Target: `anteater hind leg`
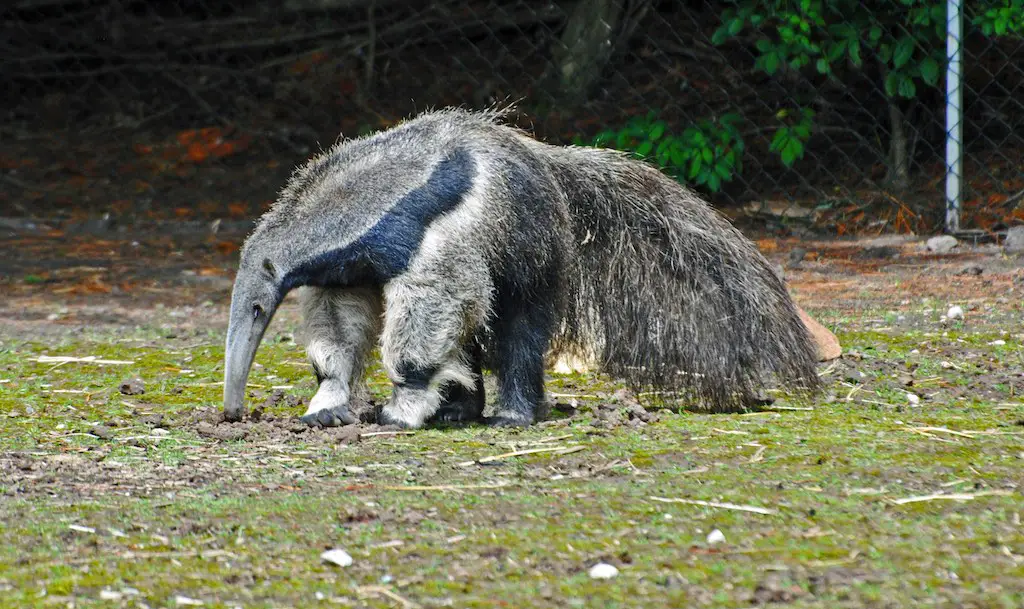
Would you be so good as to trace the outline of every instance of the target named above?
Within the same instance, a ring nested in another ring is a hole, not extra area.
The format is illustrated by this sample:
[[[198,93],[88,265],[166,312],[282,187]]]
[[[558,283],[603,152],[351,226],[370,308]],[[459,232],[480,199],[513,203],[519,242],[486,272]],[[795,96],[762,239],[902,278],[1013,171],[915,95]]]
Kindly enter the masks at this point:
[[[478,343],[471,339],[465,350],[465,358],[472,364],[472,371],[476,378],[475,388],[470,390],[458,383],[451,383],[441,389],[442,397],[441,407],[429,418],[428,422],[446,423],[476,421],[481,420],[485,404],[485,392],[482,368],[482,352]]]
[[[357,419],[350,409],[351,400],[361,388],[363,367],[379,329],[381,310],[381,291],[369,288],[332,289],[307,287],[301,299],[308,339],[307,354],[318,380],[319,388],[301,420],[311,426],[329,427],[355,423]]]
[[[553,316],[551,311],[543,305],[525,304],[510,311],[506,310],[501,313],[495,326],[496,363],[498,383],[498,403],[494,415],[487,420],[489,424],[501,426],[527,426],[533,423],[544,398],[544,356],[549,344],[553,326]]]

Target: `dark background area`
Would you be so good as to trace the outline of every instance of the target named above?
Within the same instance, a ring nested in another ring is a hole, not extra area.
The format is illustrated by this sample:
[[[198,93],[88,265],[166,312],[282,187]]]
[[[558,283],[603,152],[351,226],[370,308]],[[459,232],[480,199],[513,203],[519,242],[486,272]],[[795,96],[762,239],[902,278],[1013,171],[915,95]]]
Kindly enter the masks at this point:
[[[944,88],[924,89],[901,106],[909,132],[910,181],[894,187],[887,152],[893,129],[885,94],[872,62],[838,81],[787,69],[769,75],[754,68],[757,31],[716,45],[711,39],[729,2],[597,0],[591,2],[331,0],[133,2],[125,0],[13,0],[0,9],[0,82],[3,86],[0,167],[0,217],[41,219],[54,223],[84,223],[108,213],[127,224],[163,219],[248,222],[268,206],[294,166],[339,138],[382,129],[421,110],[449,105],[480,108],[517,101],[516,123],[548,142],[585,141],[654,110],[672,131],[729,113],[742,114],[743,168],[738,178],[704,194],[731,217],[774,229],[831,234],[940,231],[943,208]],[[972,35],[964,40],[966,180],[964,226],[992,231],[1024,219],[1019,193],[1024,190],[1024,45],[1020,38]],[[816,124],[803,156],[788,168],[769,147],[780,112],[799,104],[814,106]]]

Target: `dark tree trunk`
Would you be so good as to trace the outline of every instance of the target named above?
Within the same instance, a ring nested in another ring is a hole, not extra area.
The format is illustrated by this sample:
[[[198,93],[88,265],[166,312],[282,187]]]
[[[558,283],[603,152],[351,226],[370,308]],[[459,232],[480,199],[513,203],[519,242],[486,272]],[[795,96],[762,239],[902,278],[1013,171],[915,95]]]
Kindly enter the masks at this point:
[[[894,188],[901,191],[907,189],[910,183],[910,157],[907,133],[904,114],[896,101],[890,97],[888,103],[890,126],[889,157],[889,167],[887,182]]]
[[[600,77],[613,52],[624,11],[625,0],[579,0],[573,7],[560,40],[556,43],[553,53],[553,63],[558,85],[558,98],[570,104],[584,101]]]

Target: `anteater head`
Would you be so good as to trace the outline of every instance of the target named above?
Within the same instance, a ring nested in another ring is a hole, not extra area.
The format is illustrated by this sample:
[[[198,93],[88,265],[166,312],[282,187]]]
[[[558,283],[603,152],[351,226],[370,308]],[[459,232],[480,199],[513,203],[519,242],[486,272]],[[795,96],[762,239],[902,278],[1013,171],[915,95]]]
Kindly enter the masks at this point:
[[[246,384],[257,349],[268,326],[286,292],[280,262],[275,263],[272,256],[265,253],[264,248],[251,247],[246,246],[242,252],[240,265],[233,288],[225,353],[224,406],[225,418],[230,421],[240,421],[244,413],[244,401]]]

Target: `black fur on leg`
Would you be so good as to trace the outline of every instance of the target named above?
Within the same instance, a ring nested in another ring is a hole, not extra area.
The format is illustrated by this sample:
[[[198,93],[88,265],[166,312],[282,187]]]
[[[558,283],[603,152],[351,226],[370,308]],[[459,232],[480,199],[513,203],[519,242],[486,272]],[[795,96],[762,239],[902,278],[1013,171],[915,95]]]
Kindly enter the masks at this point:
[[[482,351],[479,345],[475,340],[471,340],[466,349],[466,357],[472,364],[473,373],[477,376],[475,388],[472,392],[459,384],[452,384],[442,389],[443,402],[438,411],[428,419],[428,423],[454,423],[480,421],[483,417],[483,412],[485,405],[485,391],[482,370]]]
[[[533,423],[544,398],[544,356],[550,340],[553,316],[549,307],[542,304],[523,304],[519,306],[508,307],[499,318],[495,333],[498,385],[498,406],[493,416],[487,419],[488,424],[496,426],[512,426],[525,427]],[[531,299],[535,302],[544,302],[539,299]]]

